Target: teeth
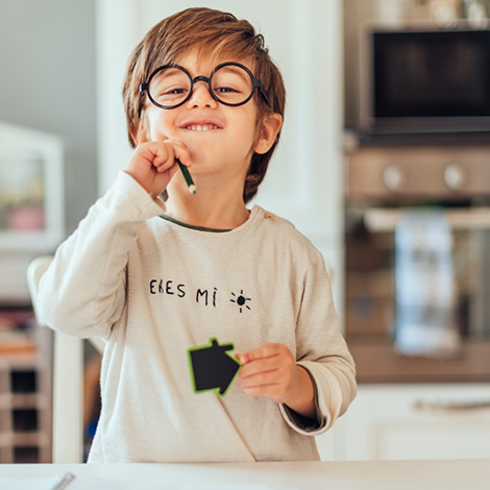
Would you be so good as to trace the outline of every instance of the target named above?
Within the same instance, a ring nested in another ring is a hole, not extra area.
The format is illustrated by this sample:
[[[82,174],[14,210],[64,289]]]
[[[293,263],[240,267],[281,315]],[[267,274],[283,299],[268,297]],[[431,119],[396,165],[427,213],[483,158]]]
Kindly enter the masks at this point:
[[[187,130],[198,131],[205,131],[213,129],[218,129],[218,126],[214,125],[194,125],[190,126],[187,126],[186,128]]]

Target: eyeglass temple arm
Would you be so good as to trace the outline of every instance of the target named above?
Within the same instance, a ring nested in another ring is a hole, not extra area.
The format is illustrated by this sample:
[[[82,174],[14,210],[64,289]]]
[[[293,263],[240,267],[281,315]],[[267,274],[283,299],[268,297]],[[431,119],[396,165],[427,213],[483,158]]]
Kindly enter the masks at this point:
[[[254,79],[254,86],[259,90],[265,101],[269,107],[272,107],[268,97],[267,96],[265,92],[265,90],[261,81],[262,80],[256,79]]]
[[[141,115],[141,110],[142,112],[141,103],[141,99],[142,95],[146,92],[148,93],[149,85],[148,83],[141,83],[139,86],[139,92],[138,111],[138,119]]]

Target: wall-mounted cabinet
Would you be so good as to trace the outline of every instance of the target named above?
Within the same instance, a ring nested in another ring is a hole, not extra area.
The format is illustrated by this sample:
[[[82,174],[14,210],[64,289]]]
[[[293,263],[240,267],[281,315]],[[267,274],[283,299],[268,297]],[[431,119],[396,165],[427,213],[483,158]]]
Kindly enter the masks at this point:
[[[21,251],[47,251],[55,248],[64,237],[63,146],[62,140],[56,136],[0,121],[0,250]]]

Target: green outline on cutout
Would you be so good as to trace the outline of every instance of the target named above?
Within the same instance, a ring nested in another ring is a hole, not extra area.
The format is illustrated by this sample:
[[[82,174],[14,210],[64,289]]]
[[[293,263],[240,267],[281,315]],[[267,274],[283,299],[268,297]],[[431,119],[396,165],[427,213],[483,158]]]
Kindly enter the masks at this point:
[[[190,374],[191,375],[192,387],[195,394],[199,394],[211,391],[215,391],[217,395],[221,398],[225,396],[235,380],[242,366],[241,362],[232,355],[227,351],[223,352],[230,357],[234,361],[238,364],[238,368],[235,374],[228,385],[228,386],[223,394],[220,393],[220,387],[216,388],[212,388],[204,390],[197,391],[192,362],[191,353],[196,350],[200,350],[206,348],[212,347],[214,339],[219,346],[226,345],[230,345],[233,347],[229,351],[234,350],[234,345],[232,342],[220,344],[216,337],[209,338],[209,344],[204,344],[206,345],[192,347],[187,350],[187,355]]]

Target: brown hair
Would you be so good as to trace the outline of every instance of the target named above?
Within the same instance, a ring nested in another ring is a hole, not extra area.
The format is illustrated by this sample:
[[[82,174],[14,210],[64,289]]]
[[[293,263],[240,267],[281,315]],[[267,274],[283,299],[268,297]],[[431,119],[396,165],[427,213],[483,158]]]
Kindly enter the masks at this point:
[[[285,105],[285,89],[282,76],[270,57],[262,35],[257,33],[252,25],[247,20],[238,20],[233,14],[207,8],[189,8],[166,18],[152,28],[131,54],[127,67],[122,94],[125,108],[129,141],[132,147],[137,146],[132,136],[137,133],[140,122],[140,99],[139,86],[146,81],[151,73],[160,66],[177,62],[178,58],[194,50],[207,52],[217,57],[220,53],[231,54],[239,59],[251,59],[253,75],[262,81],[263,87],[271,105],[269,107],[260,95],[255,97],[258,111],[258,128],[266,114],[277,113],[284,117]],[[260,184],[265,176],[270,159],[277,145],[280,133],[278,133],[276,140],[266,154],[253,154],[246,178],[243,195],[245,204],[254,197]]]

